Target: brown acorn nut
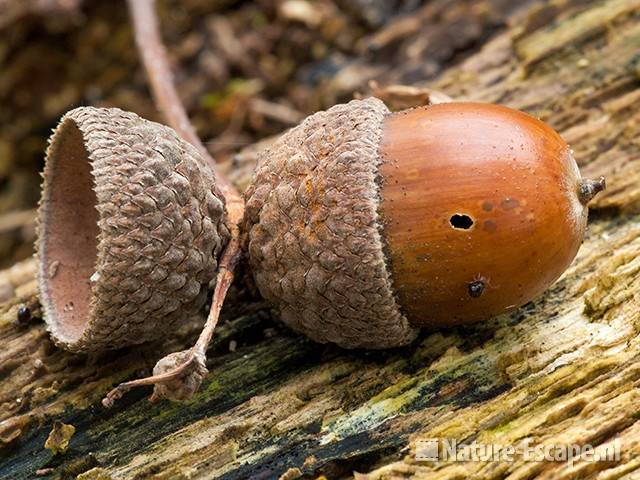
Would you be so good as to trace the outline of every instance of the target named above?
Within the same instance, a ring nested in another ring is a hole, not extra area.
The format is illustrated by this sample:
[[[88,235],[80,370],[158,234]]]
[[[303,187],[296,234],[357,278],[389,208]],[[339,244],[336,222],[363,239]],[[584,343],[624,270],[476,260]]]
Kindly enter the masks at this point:
[[[83,107],[67,112],[52,135],[46,158],[42,199],[39,210],[38,279],[45,320],[55,342],[71,351],[95,351],[135,344],[162,337],[176,322],[199,310],[205,303],[208,283],[215,277],[219,255],[227,241],[229,235],[224,216],[224,201],[217,189],[213,175],[204,165],[196,149],[178,137],[172,129],[117,109]]]
[[[247,251],[255,282],[262,295],[279,309],[283,322],[319,342],[334,342],[344,347],[384,348],[406,344],[414,337],[419,326],[439,327],[480,321],[508,311],[531,300],[555,281],[572,261],[583,238],[587,217],[587,201],[604,187],[604,181],[582,181],[568,145],[551,128],[524,113],[493,104],[447,103],[393,114],[376,98],[336,106],[315,114],[285,134],[261,156],[252,184],[246,192]]]

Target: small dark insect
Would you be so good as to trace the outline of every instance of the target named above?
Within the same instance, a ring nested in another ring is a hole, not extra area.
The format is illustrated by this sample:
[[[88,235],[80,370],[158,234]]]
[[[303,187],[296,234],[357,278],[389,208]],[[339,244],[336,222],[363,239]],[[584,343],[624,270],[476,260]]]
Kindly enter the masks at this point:
[[[17,321],[22,324],[24,324],[28,323],[31,319],[31,312],[29,308],[23,305],[18,309],[17,316]]]
[[[473,298],[477,298],[481,296],[484,291],[485,287],[485,284],[483,280],[474,280],[468,284],[468,291],[469,295]]]

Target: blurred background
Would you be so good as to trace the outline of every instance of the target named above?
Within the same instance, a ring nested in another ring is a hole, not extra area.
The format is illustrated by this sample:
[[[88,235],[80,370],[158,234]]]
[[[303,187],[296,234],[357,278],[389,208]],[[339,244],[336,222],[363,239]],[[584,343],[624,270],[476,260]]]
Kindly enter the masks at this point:
[[[298,123],[307,114],[353,97],[355,93],[368,94],[374,86],[368,82],[374,78],[380,85],[399,84],[421,86],[438,75],[444,67],[463,61],[509,22],[519,22],[518,11],[526,7],[531,28],[551,14],[562,19],[562,10],[581,3],[568,1],[548,12],[543,3],[521,0],[431,0],[252,0],[159,0],[157,8],[179,91],[199,134],[219,162],[230,162],[244,147]],[[115,106],[154,120],[162,121],[154,107],[136,51],[124,1],[76,0],[0,0],[0,269],[31,255],[41,171],[47,139],[61,114],[78,105]],[[530,6],[539,3],[539,11],[532,18]]]
[[[40,470],[59,480],[93,470],[105,471],[114,478],[278,478],[352,478],[353,472],[374,472],[364,478],[459,478],[638,479],[640,450],[640,188],[640,0],[156,0],[161,28],[180,95],[202,140],[242,189],[260,147],[313,111],[359,96],[375,94],[395,109],[424,103],[432,88],[459,100],[499,103],[528,112],[549,124],[570,144],[584,178],[606,177],[608,188],[590,204],[590,222],[583,246],[571,267],[543,296],[512,313],[480,324],[436,332],[424,332],[412,348],[381,352],[346,351],[309,342],[285,329],[257,301],[229,301],[209,354],[209,376],[196,401],[186,406],[147,404],[145,390],[130,394],[110,413],[99,406],[103,395],[119,382],[148,375],[159,356],[191,346],[198,332],[194,318],[164,342],[96,355],[75,355],[54,346],[40,318],[34,262],[28,260],[5,272],[6,300],[0,309],[0,478],[32,480]],[[160,122],[132,36],[125,0],[0,0],[0,269],[32,254],[41,172],[48,135],[64,112],[79,105],[116,106]],[[528,436],[550,444],[623,442],[622,459],[619,463],[459,463],[429,467],[414,459],[415,439],[445,437],[487,440],[505,446]],[[57,420],[74,426],[77,432],[66,455],[55,455],[43,446]]]

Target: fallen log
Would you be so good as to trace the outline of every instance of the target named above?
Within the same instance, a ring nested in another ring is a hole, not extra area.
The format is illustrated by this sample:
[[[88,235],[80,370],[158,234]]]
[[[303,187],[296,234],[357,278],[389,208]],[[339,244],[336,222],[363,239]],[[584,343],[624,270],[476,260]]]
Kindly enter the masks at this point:
[[[488,37],[484,46],[460,63],[453,63],[427,85],[458,99],[503,103],[529,112],[554,126],[572,146],[585,177],[606,176],[610,188],[594,202],[587,237],[573,265],[545,295],[515,312],[482,324],[423,334],[411,347],[381,352],[349,351],[314,343],[281,327],[265,308],[238,287],[227,303],[226,320],[216,331],[209,353],[209,374],[198,394],[187,404],[146,404],[147,391],[130,392],[111,410],[104,410],[99,401],[114,384],[145,375],[161,355],[190,346],[204,318],[195,318],[163,344],[131,348],[94,356],[69,354],[53,346],[39,317],[35,281],[22,277],[10,299],[0,307],[0,449],[1,478],[33,478],[38,471],[49,478],[115,479],[124,478],[344,478],[358,472],[365,479],[440,478],[636,478],[640,469],[640,151],[638,130],[640,123],[640,1],[609,0],[588,2],[541,2],[512,14],[503,30]],[[528,439],[537,444],[589,444],[600,450],[619,442],[619,458],[606,461],[530,462],[518,455],[511,461],[427,462],[415,458],[423,440],[435,438],[511,446]],[[65,450],[44,448],[56,421],[76,428]],[[406,45],[419,40],[419,27],[410,24],[374,38]],[[413,70],[398,68],[379,73],[385,83],[409,83]],[[235,178],[247,178],[256,154],[246,151]],[[368,71],[371,52],[363,52],[360,71]],[[29,310],[31,319],[16,320],[21,306]],[[366,78],[362,78],[356,86],[366,93]]]

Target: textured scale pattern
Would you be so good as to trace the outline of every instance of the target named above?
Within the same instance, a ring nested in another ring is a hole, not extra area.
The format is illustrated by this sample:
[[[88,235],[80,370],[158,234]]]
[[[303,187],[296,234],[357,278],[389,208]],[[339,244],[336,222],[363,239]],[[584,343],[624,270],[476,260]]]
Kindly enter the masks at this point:
[[[197,150],[179,137],[172,129],[143,119],[135,114],[116,109],[82,107],[71,111],[64,116],[52,137],[47,154],[47,162],[65,161],[57,156],[57,138],[71,121],[81,132],[94,177],[100,231],[95,280],[91,284],[90,316],[80,337],[69,340],[50,305],[46,279],[48,264],[56,259],[46,257],[46,235],[41,235],[37,249],[47,262],[41,261],[39,276],[46,321],[55,341],[63,347],[75,351],[95,351],[135,344],[165,336],[174,323],[198,311],[206,301],[208,283],[215,277],[218,258],[228,239],[223,198],[216,187],[214,175],[205,167]],[[40,209],[40,234],[48,227],[42,222],[47,206],[47,172],[45,167],[44,195]]]
[[[279,309],[282,321],[318,342],[332,342],[347,348],[385,348],[403,345],[411,341],[417,332],[400,312],[392,291],[390,275],[384,257],[378,206],[379,202],[378,167],[381,161],[378,152],[382,131],[382,121],[389,111],[380,100],[371,98],[335,106],[324,112],[317,113],[286,133],[270,148],[262,154],[251,185],[246,192],[246,246],[255,282],[262,295]]]

